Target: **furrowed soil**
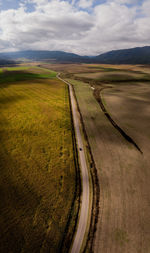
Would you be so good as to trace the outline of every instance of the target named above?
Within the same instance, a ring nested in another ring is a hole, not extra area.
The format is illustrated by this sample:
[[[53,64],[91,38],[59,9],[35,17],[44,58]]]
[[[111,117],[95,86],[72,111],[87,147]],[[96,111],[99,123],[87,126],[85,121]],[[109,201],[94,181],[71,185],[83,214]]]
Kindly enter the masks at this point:
[[[73,204],[77,205],[78,200],[75,196],[76,186],[76,171],[74,161],[72,137],[72,129],[68,93],[68,89],[65,84],[55,78],[56,73],[48,70],[44,70],[30,67],[30,69],[22,67],[11,69],[3,69],[0,74],[0,174],[0,188],[1,192],[0,197],[0,252],[3,253],[34,253],[61,252],[67,252],[68,248],[63,251],[62,244],[67,231],[66,226],[70,225],[69,234],[67,238],[67,246],[69,247],[72,238],[72,234],[74,227],[74,221],[72,216],[68,225],[68,218],[72,212]]]
[[[68,79],[69,82],[73,84],[87,134],[96,166],[98,174],[100,186],[99,214],[93,249],[94,253],[150,253],[150,238],[149,234],[150,228],[150,199],[149,195],[150,189],[150,183],[149,185],[150,175],[149,153],[150,145],[150,122],[149,118],[150,90],[148,83],[110,83],[111,88],[102,90],[102,100],[105,107],[112,118],[136,143],[140,148],[143,154],[131,143],[129,143],[111,123],[105,115],[93,94],[93,88],[89,86],[90,81],[86,83],[76,80]],[[98,87],[107,87],[109,84],[97,83],[93,82],[95,89]]]

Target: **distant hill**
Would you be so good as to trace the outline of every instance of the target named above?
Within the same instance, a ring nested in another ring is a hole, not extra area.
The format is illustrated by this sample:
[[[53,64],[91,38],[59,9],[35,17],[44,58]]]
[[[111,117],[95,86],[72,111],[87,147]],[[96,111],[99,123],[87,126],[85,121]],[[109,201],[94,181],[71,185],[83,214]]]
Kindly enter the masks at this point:
[[[95,63],[116,64],[150,64],[150,46],[146,46],[144,47],[139,47],[130,49],[116,50],[115,50],[95,56],[91,57],[87,56],[81,56],[76,54],[64,52],[62,51],[41,51],[43,50],[38,51],[30,50],[26,51],[22,51],[5,53],[0,53],[0,60],[2,59],[6,61],[10,61],[21,59],[25,59],[37,61],[44,61],[42,60],[49,61],[63,63]]]
[[[11,60],[9,60],[2,58],[0,58],[0,67],[2,66],[13,65],[17,63]]]
[[[150,46],[147,46],[143,47],[139,47],[130,49],[116,50],[112,51],[99,55],[95,57],[95,61],[101,63],[119,64],[150,64]]]
[[[82,62],[84,58],[84,57],[77,55],[77,54],[62,52],[64,51],[43,51],[45,50],[37,51],[30,50],[26,51],[11,52],[7,53],[0,53],[0,58],[3,57],[3,58],[16,60],[17,59],[26,59],[38,61],[43,60],[51,60],[57,62]],[[85,58],[89,58],[87,57],[85,57]]]

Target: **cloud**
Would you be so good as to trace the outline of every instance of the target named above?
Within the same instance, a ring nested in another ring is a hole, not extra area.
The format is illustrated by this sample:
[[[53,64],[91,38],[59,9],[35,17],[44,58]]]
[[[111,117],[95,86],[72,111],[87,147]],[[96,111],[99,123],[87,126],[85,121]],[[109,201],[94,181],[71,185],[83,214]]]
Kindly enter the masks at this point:
[[[142,1],[144,2],[140,6],[136,0],[129,1],[135,4],[130,8],[127,6],[128,0],[108,0],[102,4],[98,3],[95,7],[92,7],[92,3],[96,3],[96,1],[82,0],[78,1],[48,0],[24,0],[18,9],[1,10],[0,15],[0,50],[2,51],[34,49],[47,50],[62,50],[77,53],[82,55],[86,54],[93,55],[114,49],[125,48],[148,45],[150,40],[150,19],[149,15],[150,11],[150,4],[149,0]],[[34,11],[30,12],[27,11],[27,4],[31,4],[34,5]],[[90,13],[88,10],[90,7]]]
[[[150,17],[150,1],[149,0],[145,0],[142,5],[141,9],[140,9],[142,14],[148,17]],[[150,23],[149,24],[150,26]]]
[[[81,0],[78,2],[78,6],[82,8],[88,8],[92,6],[93,5],[93,1],[91,0]]]

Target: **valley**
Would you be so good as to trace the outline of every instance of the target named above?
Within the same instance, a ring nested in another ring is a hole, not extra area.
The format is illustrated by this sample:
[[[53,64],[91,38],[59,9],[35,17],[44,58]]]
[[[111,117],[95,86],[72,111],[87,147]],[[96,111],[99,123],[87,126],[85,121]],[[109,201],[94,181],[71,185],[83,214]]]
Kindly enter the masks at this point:
[[[14,248],[16,252],[40,252],[71,252],[77,252],[70,249],[75,242],[80,229],[80,217],[88,212],[88,220],[84,217],[87,222],[81,241],[77,251],[89,253],[109,252],[114,253],[140,252],[145,253],[149,252],[149,231],[150,227],[149,190],[150,169],[149,165],[150,125],[149,115],[150,91],[150,70],[148,66],[142,65],[71,64],[41,62],[23,63],[14,67],[3,67],[0,74],[1,132],[1,187],[3,191],[1,198],[1,219],[2,235],[1,252],[9,252],[10,248]],[[84,190],[84,178],[81,172],[81,155],[84,149],[88,172],[89,190]],[[72,114],[72,99],[75,99],[77,115],[83,143],[82,148],[78,141],[77,133],[74,128],[76,124]],[[85,207],[86,213],[81,211],[88,191],[90,195],[89,203]],[[73,96],[69,95],[68,84],[71,88]],[[13,244],[15,239],[18,244]]]

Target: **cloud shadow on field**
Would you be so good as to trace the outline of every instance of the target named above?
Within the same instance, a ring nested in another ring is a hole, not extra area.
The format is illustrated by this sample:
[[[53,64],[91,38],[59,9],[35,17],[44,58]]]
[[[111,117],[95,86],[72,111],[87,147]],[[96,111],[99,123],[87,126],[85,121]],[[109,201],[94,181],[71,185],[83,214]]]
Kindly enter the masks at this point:
[[[24,154],[19,158],[14,156],[15,146],[13,151],[8,147],[9,137],[7,130],[3,129],[9,127],[9,122],[2,114],[0,118],[3,125],[0,134],[0,193],[0,244],[0,252],[6,253],[10,252],[15,253],[19,253],[23,250],[29,253],[38,253],[42,248],[42,252],[58,252],[56,247],[60,242],[55,241],[51,233],[48,233],[49,221],[53,224],[55,230],[59,230],[59,223],[55,224],[52,217],[49,216],[52,211],[53,206],[51,204],[51,195],[44,192],[44,185],[53,184],[52,180],[49,179],[43,171],[36,172],[37,168],[33,170],[31,164],[31,168],[26,167],[28,165],[24,160]],[[23,98],[18,96],[4,101],[6,106],[8,102],[9,107],[11,103],[18,101]],[[31,132],[23,132],[24,136],[26,135],[30,138]],[[17,137],[17,130],[16,132],[12,130],[11,134]],[[22,168],[18,165],[21,164]],[[37,163],[33,166],[36,167]]]
[[[37,79],[46,79],[51,78],[51,73],[49,74],[42,74],[34,73],[27,71],[5,71],[1,73],[0,74],[0,87],[5,87],[14,83],[15,83],[16,86],[16,82],[26,81],[29,80],[33,81]],[[20,82],[19,85],[21,84]]]

